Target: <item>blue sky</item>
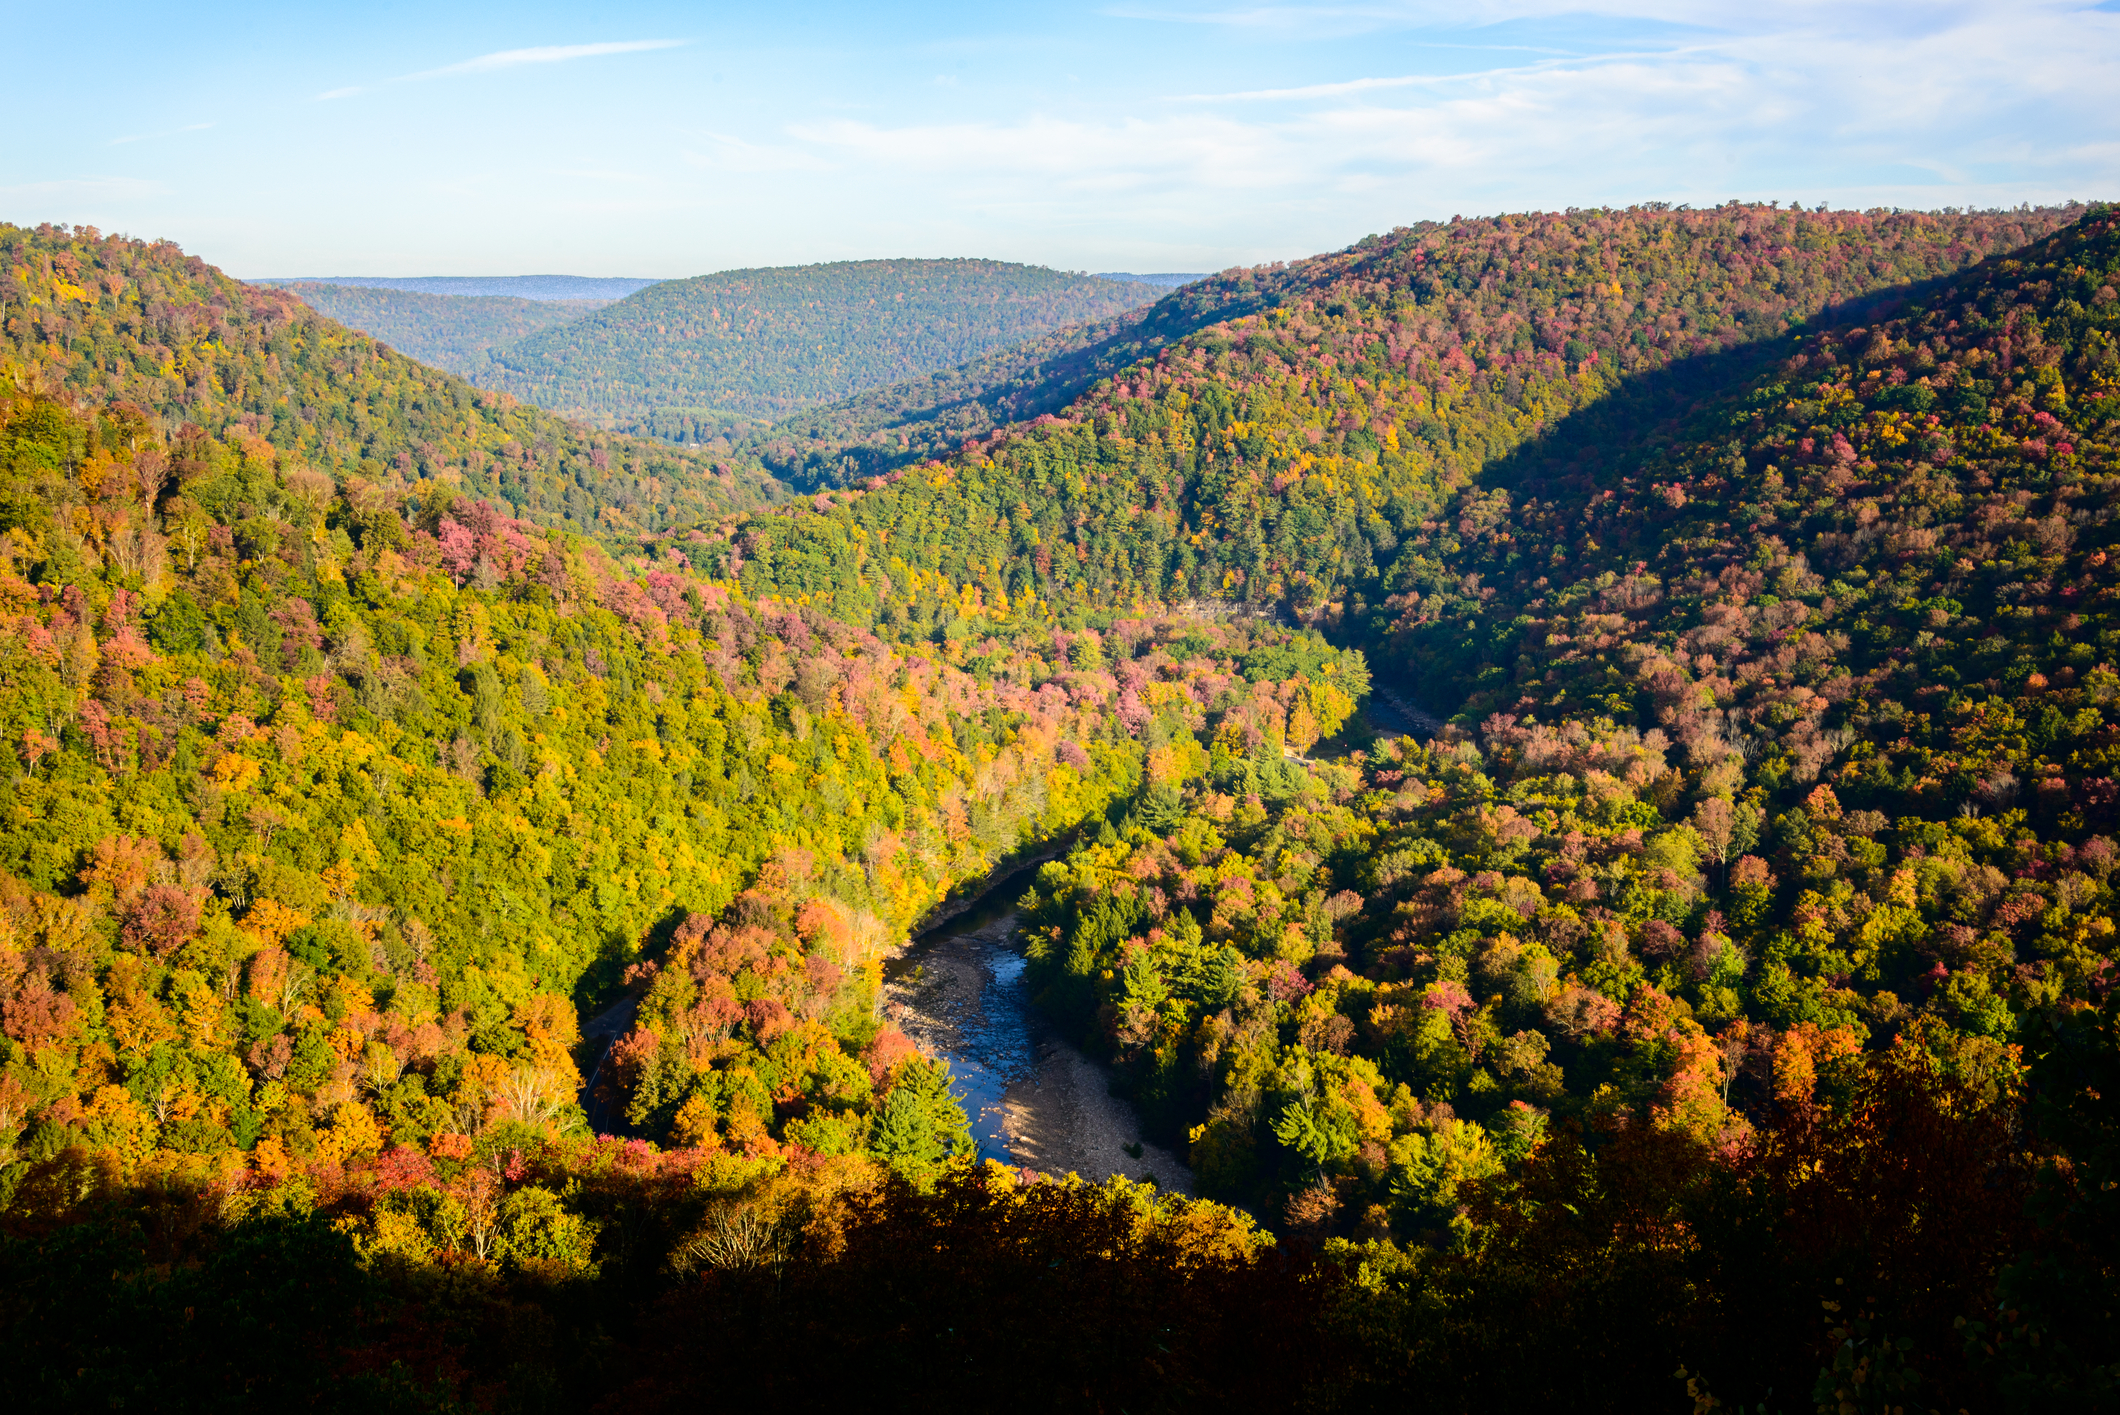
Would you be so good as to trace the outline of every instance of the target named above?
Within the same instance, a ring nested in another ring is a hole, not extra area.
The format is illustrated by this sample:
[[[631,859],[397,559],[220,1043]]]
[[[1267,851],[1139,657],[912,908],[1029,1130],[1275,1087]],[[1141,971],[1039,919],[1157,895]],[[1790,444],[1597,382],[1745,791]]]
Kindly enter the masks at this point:
[[[237,275],[566,273],[673,277],[738,266],[877,256],[978,255],[1083,269],[1200,270],[1305,255],[1419,218],[1653,200],[1712,204],[1732,197],[1841,206],[1983,206],[2120,195],[2120,0],[1982,0],[1898,4],[1632,0],[1603,5],[1386,0],[1248,5],[1141,0],[1116,4],[483,5],[376,3],[345,7],[102,5],[93,15],[40,6],[10,18],[13,141],[0,148],[0,221],[76,221],[144,237],[168,237]]]

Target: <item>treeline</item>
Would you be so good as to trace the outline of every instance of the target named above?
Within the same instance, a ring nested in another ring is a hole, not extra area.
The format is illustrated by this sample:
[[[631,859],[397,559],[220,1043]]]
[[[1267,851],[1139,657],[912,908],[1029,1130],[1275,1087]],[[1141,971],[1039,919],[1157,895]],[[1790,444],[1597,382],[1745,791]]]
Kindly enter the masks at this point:
[[[303,284],[389,290],[467,297],[496,297],[540,301],[587,301],[605,305],[659,282],[655,279],[558,275],[383,277],[341,275],[253,280],[254,284],[282,287]]]
[[[86,414],[119,399],[143,411],[173,457],[179,429],[188,422],[210,434],[255,438],[325,474],[405,487],[427,480],[492,501],[540,525],[620,539],[767,501],[779,493],[772,480],[653,440],[598,433],[422,365],[319,314],[287,292],[243,285],[176,248],[50,225],[29,229],[0,225],[0,357],[10,386],[81,404]]]
[[[1103,319],[1157,299],[1160,289],[985,260],[885,260],[722,272],[653,286],[587,318],[501,349],[482,381],[535,403],[610,425],[633,426],[662,408],[723,410],[757,417],[781,417],[799,409],[952,367],[1056,327]]]
[[[314,282],[290,282],[279,285],[331,320],[374,337],[406,356],[466,379],[478,379],[490,363],[490,351],[543,330],[570,323],[611,303],[607,300],[545,300],[514,297],[459,295]]]

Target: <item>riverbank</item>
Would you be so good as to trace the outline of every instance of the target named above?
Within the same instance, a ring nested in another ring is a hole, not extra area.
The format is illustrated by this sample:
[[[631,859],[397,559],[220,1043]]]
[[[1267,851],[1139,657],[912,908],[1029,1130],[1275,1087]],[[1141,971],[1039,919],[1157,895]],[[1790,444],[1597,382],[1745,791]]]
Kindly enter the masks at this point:
[[[1107,1070],[1053,1031],[1031,1005],[1013,910],[992,905],[972,912],[956,927],[913,942],[885,967],[885,1006],[893,1021],[925,1051],[951,1060],[982,1157],[1054,1175],[1072,1173],[1097,1181],[1115,1174],[1154,1179],[1162,1188],[1190,1194],[1193,1175],[1176,1154],[1144,1140],[1132,1105],[1111,1093]]]

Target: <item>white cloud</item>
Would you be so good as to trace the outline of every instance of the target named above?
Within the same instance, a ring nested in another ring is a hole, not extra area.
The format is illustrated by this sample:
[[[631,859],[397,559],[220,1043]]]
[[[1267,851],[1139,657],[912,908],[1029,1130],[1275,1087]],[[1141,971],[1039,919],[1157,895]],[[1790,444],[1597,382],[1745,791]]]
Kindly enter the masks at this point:
[[[1542,69],[1565,66],[1572,61],[1557,59],[1544,63],[1460,74],[1413,75],[1363,78],[1281,88],[1249,90],[1215,94],[1175,95],[1171,101],[1193,103],[1292,101],[1339,97],[1378,90],[1405,88],[1440,88],[1510,75],[1535,73]],[[1632,55],[1600,56],[1599,62],[1636,57]]]
[[[799,124],[790,130],[793,136],[867,167],[982,179],[1012,176],[1044,182],[1057,178],[1077,186],[1128,187],[1175,177],[1212,184],[1256,187],[1287,178],[1282,157],[1287,141],[1270,127],[1208,115],[1185,115],[1151,120],[1126,119],[1104,124],[1037,117],[1009,125],[969,123],[888,128],[849,119]]]
[[[885,184],[916,174],[942,200],[1051,220],[1304,227],[1476,211],[1652,199],[1698,202],[1743,197],[1933,206],[2111,194],[2120,184],[2120,147],[2110,95],[2120,91],[2120,17],[2053,0],[1915,5],[1754,6],[1646,0],[1626,8],[1626,17],[1719,27],[1580,55],[1476,72],[1370,76],[1184,96],[1109,119],[1034,116],[1004,121],[901,125],[819,120],[791,127],[792,136]],[[1415,6],[1264,8],[1188,18],[1264,26],[1297,16],[1412,25],[1439,10]],[[1581,3],[1531,1],[1448,12],[1480,21],[1554,13],[1583,14]],[[1391,50],[1402,62],[1421,47],[1417,36]]]
[[[495,52],[454,64],[401,76],[399,82],[458,75],[482,73],[527,65],[558,63],[587,58],[681,47],[691,42],[683,39],[653,39],[649,40],[606,42],[575,45],[534,47]]]
[[[213,122],[203,122],[153,133],[122,136],[111,140],[109,145],[116,146],[177,135],[182,133],[207,130],[215,126]]]
[[[706,139],[707,151],[684,150],[681,155],[686,164],[705,170],[723,172],[756,173],[830,170],[831,164],[815,153],[789,146],[755,144],[730,135],[709,132],[698,135]]]
[[[1208,26],[1311,38],[1338,38],[1350,33],[1419,30],[1465,30],[1514,22],[1567,18],[1640,21],[1742,31],[1768,24],[1791,25],[1809,20],[1827,20],[1848,27],[1865,21],[1897,33],[1982,10],[1998,13],[2031,9],[2071,14],[2089,7],[2078,0],[1785,0],[1769,7],[1745,0],[1500,0],[1408,0],[1404,3],[1347,4],[1341,3],[1259,5],[1216,9],[1114,8],[1108,12],[1119,18]]]
[[[689,45],[691,40],[667,38],[524,48],[494,52],[457,63],[398,76],[384,81],[390,84],[413,82],[437,78],[486,73],[529,65],[551,64],[612,55],[669,49]],[[317,94],[314,101],[331,101],[356,96],[370,91],[370,86],[354,85],[336,88]]]

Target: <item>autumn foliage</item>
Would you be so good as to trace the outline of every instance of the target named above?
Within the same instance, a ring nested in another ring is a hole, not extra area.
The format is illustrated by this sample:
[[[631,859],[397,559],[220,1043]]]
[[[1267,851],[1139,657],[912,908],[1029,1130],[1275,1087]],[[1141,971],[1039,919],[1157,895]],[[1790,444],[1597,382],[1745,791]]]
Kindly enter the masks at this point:
[[[156,1369],[192,1404],[993,1404],[1014,1380],[1057,1408],[2098,1409],[2113,1401],[2119,690],[2110,620],[2120,242],[2110,211],[1825,214],[1735,207],[1527,217],[1414,229],[1288,269],[1231,274],[1179,301],[1224,318],[1180,329],[1054,418],[778,511],[590,542],[418,467],[357,469],[240,422],[170,426],[138,405],[26,390],[6,403],[0,698],[10,795],[0,834],[2,1330],[53,1404],[137,1399]],[[948,1073],[876,1013],[879,958],[937,902],[1027,845],[1063,846],[1020,902],[1029,980],[1054,1025],[1108,1063],[1151,1135],[1185,1150],[1200,1199],[976,1167]],[[261,1343],[255,1382],[167,1328],[203,1303]],[[276,1326],[236,1288],[307,1267],[314,1321]],[[24,290],[96,303],[43,236]]]

